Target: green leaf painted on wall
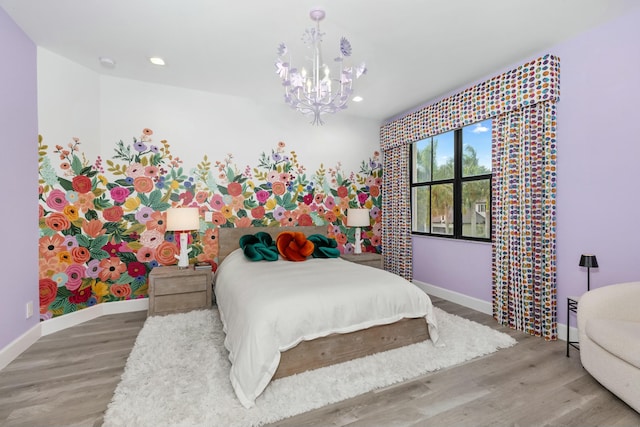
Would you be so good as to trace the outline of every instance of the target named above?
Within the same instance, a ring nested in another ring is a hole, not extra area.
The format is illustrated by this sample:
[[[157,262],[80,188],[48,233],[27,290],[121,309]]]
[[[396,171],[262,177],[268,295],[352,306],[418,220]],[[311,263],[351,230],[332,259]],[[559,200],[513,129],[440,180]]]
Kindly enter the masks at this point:
[[[162,156],[162,154],[160,153],[155,153],[154,155],[150,156],[150,160],[152,165],[156,166],[162,163],[163,163]]]
[[[130,283],[135,279],[129,275],[128,272],[123,272],[125,273],[122,273],[115,283],[118,284],[126,284]]]
[[[171,204],[163,202],[158,202],[158,203],[154,205],[154,209],[158,211],[165,211],[171,207]]]
[[[278,206],[282,206],[284,209],[289,210],[294,210],[298,207],[296,202],[292,200],[292,194],[288,192],[281,196],[275,196],[275,200],[276,200]]]
[[[224,195],[228,195],[229,194],[226,187],[219,185],[217,187],[219,192]]]
[[[89,248],[91,242],[89,238],[85,235],[83,234],[80,234],[76,235],[76,240],[80,246],[87,248]]]
[[[164,211],[168,209],[171,205],[167,203],[162,201],[162,195],[159,190],[155,190],[148,196],[138,192],[138,196],[142,205],[147,206],[157,211]],[[180,199],[178,194],[172,194],[171,200],[178,202]]]
[[[258,206],[258,202],[255,199],[251,198],[246,198],[243,203],[243,204],[245,208],[250,210]]]
[[[58,182],[60,183],[61,187],[67,191],[74,191],[72,184],[70,181],[60,177],[58,177]]]
[[[100,249],[89,249],[90,254],[93,259],[101,260],[110,257],[110,254],[104,250]]]
[[[94,198],[93,203],[95,207],[99,210],[103,210],[113,206],[111,201],[106,199],[105,195],[104,194],[98,198]]]
[[[128,183],[125,179],[118,179],[113,182],[115,183],[108,183],[107,185],[107,189],[111,190],[112,189],[119,186],[126,187],[131,187],[132,185]]]
[[[101,248],[105,245],[106,245],[109,240],[109,236],[107,235],[97,236],[92,242],[91,240],[90,248]]]
[[[127,230],[123,233],[126,237],[134,233],[140,234],[146,230],[146,226],[143,224],[135,222],[135,223],[131,224]],[[132,222],[131,219],[130,222]]]
[[[118,256],[123,262],[128,263],[134,262],[138,261],[136,256],[135,253],[131,252],[119,252]]]
[[[82,175],[82,169],[83,171],[82,163],[78,157],[77,155],[73,155],[73,158],[71,164],[71,168],[76,175]]]
[[[118,222],[106,222],[103,226],[107,233],[111,235],[115,243],[120,243],[123,239],[126,230],[123,230]]]
[[[70,235],[75,235],[82,232],[82,231],[81,227],[76,224],[77,223],[72,222],[69,228],[65,230],[62,230],[62,234],[67,236]]]
[[[170,208],[171,205],[163,201],[163,196],[160,190],[156,189],[149,194],[146,205],[157,211],[164,211]]]

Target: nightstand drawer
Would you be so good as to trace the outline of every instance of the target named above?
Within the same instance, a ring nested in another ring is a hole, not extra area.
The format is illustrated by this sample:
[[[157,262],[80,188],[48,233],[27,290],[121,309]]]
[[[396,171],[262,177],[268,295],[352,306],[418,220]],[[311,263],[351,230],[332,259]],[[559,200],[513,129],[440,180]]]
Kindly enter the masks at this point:
[[[203,279],[204,273],[203,275],[193,276],[188,276],[176,278],[156,278],[154,281],[154,294],[157,296],[179,293],[184,293],[205,291],[207,290],[208,280]]]
[[[208,307],[211,303],[207,303],[208,296],[206,292],[194,292],[190,293],[183,293],[171,295],[161,295],[155,297],[155,306],[154,310],[156,314],[179,312],[180,311],[186,311]]]
[[[212,306],[212,270],[196,270],[192,267],[181,269],[176,266],[155,267],[149,274],[149,304],[148,315],[176,313],[199,309],[206,309]]]

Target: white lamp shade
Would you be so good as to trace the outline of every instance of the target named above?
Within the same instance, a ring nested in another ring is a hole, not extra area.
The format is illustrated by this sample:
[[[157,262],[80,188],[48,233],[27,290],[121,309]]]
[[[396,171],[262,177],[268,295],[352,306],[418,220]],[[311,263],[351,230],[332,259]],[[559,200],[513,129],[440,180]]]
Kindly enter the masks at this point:
[[[167,231],[180,231],[195,230],[199,229],[199,208],[182,207],[184,208],[171,208],[167,210]]]
[[[349,208],[347,212],[347,226],[352,227],[365,227],[370,226],[370,220],[369,209],[359,208]]]

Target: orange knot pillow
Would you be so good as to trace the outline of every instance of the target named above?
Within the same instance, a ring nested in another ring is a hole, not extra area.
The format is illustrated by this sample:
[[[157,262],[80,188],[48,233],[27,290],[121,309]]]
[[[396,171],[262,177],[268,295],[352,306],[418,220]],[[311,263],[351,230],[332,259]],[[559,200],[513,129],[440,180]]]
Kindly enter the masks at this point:
[[[303,261],[313,253],[315,247],[312,241],[308,241],[304,233],[298,232],[287,231],[279,233],[277,237],[276,242],[276,246],[280,254],[285,260],[292,261]]]

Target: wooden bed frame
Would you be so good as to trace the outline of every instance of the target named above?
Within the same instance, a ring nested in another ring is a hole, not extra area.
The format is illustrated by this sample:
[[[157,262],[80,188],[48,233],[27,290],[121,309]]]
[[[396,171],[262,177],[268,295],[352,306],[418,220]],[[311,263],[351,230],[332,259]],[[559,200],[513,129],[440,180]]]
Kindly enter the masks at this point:
[[[427,324],[424,318],[407,318],[394,323],[372,327],[362,330],[344,334],[335,334],[299,343],[297,346],[281,353],[280,364],[273,377],[275,379],[334,364],[423,341],[429,338]],[[218,237],[219,253],[218,263],[222,262],[226,256],[239,247],[239,240],[242,235],[263,231],[268,233],[275,239],[281,231],[295,231],[302,232],[306,235],[315,234],[327,235],[327,226],[303,226],[299,227],[229,228],[220,228]]]

